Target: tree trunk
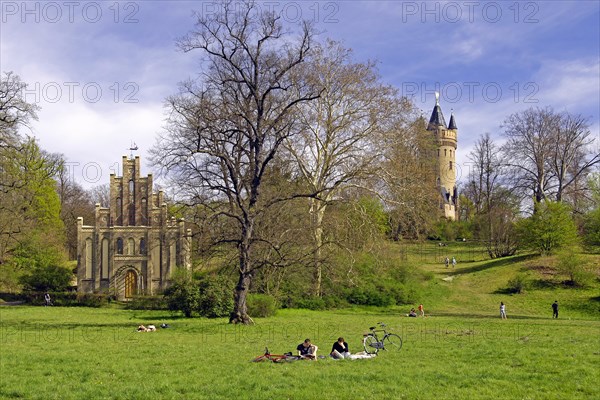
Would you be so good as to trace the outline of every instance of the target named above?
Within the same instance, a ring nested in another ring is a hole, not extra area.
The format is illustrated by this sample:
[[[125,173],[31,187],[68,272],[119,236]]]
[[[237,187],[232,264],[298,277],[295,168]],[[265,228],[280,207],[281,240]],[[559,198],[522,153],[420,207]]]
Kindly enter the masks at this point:
[[[313,274],[313,294],[316,296],[321,296],[322,292],[322,265],[321,261],[322,253],[321,249],[323,242],[323,229],[322,224],[326,207],[324,204],[319,204],[321,200],[314,199],[310,199],[310,206],[309,211],[311,222],[311,226],[313,235],[313,239],[315,247],[314,251],[313,264],[314,269]]]
[[[238,282],[235,288],[234,299],[234,308],[230,316],[229,322],[233,324],[252,324],[253,322],[247,313],[247,297],[252,278],[250,259],[250,246],[251,228],[244,228],[242,234],[242,239],[239,248],[239,277]]]
[[[236,286],[234,296],[234,308],[230,316],[229,322],[233,324],[252,324],[253,322],[247,313],[247,296],[249,289],[251,281],[251,275],[246,273],[240,273],[238,283]]]

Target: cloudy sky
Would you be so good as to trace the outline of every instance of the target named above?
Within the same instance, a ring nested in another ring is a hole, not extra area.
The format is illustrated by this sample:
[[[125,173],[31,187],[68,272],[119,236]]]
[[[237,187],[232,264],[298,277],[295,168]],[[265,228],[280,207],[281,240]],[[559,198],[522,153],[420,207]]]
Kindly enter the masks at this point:
[[[510,114],[534,106],[566,110],[588,117],[594,137],[600,138],[600,1],[314,1],[258,1],[259,6],[279,12],[288,23],[295,24],[301,19],[313,21],[321,32],[320,37],[338,40],[354,50],[356,60],[377,60],[382,79],[413,99],[428,117],[435,103],[435,90],[441,93],[440,103],[447,121],[453,109],[459,130],[458,162],[464,176],[468,168],[467,155],[478,136],[486,132],[501,141],[501,123]],[[30,85],[25,98],[40,105],[39,121],[33,123],[33,133],[44,150],[65,154],[74,179],[86,187],[107,183],[110,172],[118,172],[121,156],[127,154],[132,143],[140,147],[136,153],[144,158],[164,125],[163,99],[177,90],[177,83],[199,74],[199,54],[178,52],[174,41],[194,27],[193,11],[205,14],[215,11],[216,3],[199,1],[66,1],[46,2],[0,1],[0,70],[14,72]],[[152,172],[150,166],[144,162],[143,174]]]

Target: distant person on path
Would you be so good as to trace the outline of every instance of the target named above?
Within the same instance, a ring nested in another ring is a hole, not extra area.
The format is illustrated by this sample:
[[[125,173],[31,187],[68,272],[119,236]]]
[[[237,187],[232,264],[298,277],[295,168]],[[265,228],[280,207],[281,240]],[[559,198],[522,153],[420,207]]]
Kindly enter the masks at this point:
[[[52,304],[50,294],[46,292],[44,295],[45,306],[51,306]]]
[[[455,257],[452,257],[452,267],[455,268],[456,266],[456,261]]]
[[[297,346],[298,355],[302,358],[305,359],[316,360],[316,355],[318,348],[316,345],[312,344],[310,339],[306,338],[305,341]]]
[[[349,358],[350,356],[349,347],[347,343],[345,341],[343,337],[339,337],[337,341],[333,344],[332,349],[330,354],[332,358],[336,359],[340,359]]]
[[[447,269],[449,266],[449,259],[447,256],[445,259],[445,265]]]
[[[552,305],[553,314],[553,318],[558,318],[558,314],[559,310],[558,302],[556,299]]]
[[[502,319],[507,319],[506,313],[505,306],[503,302],[501,302],[500,305],[500,315]]]
[[[424,309],[422,304],[421,303],[418,307],[419,312],[420,316],[424,317]]]

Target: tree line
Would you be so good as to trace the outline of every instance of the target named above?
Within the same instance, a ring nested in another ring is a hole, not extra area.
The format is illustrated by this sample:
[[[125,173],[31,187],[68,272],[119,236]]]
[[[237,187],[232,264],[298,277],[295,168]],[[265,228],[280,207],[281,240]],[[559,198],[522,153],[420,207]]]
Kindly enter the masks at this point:
[[[401,293],[384,282],[407,282],[416,273],[372,259],[368,263],[384,273],[374,285],[376,274],[358,259],[365,254],[376,254],[383,240],[442,238],[447,227],[464,226],[470,237],[484,241],[492,258],[515,254],[519,233],[546,237],[554,232],[568,232],[569,238],[548,239],[551,249],[557,239],[563,245],[583,231],[596,242],[600,225],[598,174],[592,173],[599,163],[598,153],[593,151],[588,121],[581,116],[537,107],[508,116],[503,124],[505,142],[500,146],[487,134],[480,137],[470,155],[471,170],[462,190],[459,223],[440,220],[436,144],[416,106],[378,76],[376,63],[356,61],[351,50],[332,40],[318,41],[314,28],[307,22],[295,28],[285,25],[276,14],[258,11],[252,3],[224,3],[220,12],[199,17],[193,30],[176,42],[181,51],[199,56],[202,68],[196,78],[182,81],[177,93],[166,99],[167,123],[151,152],[154,167],[166,178],[174,196],[170,211],[184,217],[193,231],[195,270],[201,273],[233,272],[233,302],[230,323],[249,323],[248,296],[251,292],[283,297],[318,298],[343,291],[347,297],[359,301],[388,302],[377,295],[388,290],[399,302],[408,291]],[[44,153],[33,139],[18,133],[37,117],[37,106],[26,103],[19,94],[25,84],[13,73],[3,74],[0,89],[0,197],[0,266],[5,287],[32,264],[42,268],[76,258],[76,217],[92,220],[94,202],[107,206],[107,185],[87,191],[67,177],[62,155]],[[549,215],[564,225],[556,225],[543,218]]]

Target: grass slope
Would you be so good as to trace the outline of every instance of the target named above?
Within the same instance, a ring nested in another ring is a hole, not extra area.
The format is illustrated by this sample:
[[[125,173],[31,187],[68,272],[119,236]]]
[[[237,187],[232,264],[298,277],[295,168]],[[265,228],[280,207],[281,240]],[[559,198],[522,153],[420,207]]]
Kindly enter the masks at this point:
[[[140,399],[149,397],[163,399],[361,399],[368,398],[403,399],[600,399],[600,320],[598,310],[598,282],[583,290],[567,289],[555,284],[538,287],[517,295],[502,294],[507,281],[517,274],[525,274],[534,282],[548,271],[538,267],[550,261],[538,257],[518,256],[509,259],[486,261],[478,251],[460,243],[442,249],[457,256],[457,269],[446,269],[441,261],[445,256],[434,247],[405,249],[403,257],[430,272],[431,278],[417,300],[423,303],[430,316],[423,318],[406,318],[407,307],[345,309],[334,311],[281,310],[276,317],[256,320],[255,326],[231,326],[222,319],[182,319],[165,312],[53,307],[0,307],[0,399]],[[354,353],[360,350],[362,334],[378,321],[383,321],[404,338],[404,347],[399,353],[384,353],[374,359],[349,361],[320,360],[278,364],[248,362],[267,346],[274,352],[292,351],[307,336],[320,346],[320,354],[327,354],[338,335],[344,335]],[[173,327],[152,333],[135,333],[136,325],[168,322]],[[561,318],[552,321],[550,305],[557,298],[561,305]],[[501,300],[507,304],[508,320],[499,320],[498,305]]]

